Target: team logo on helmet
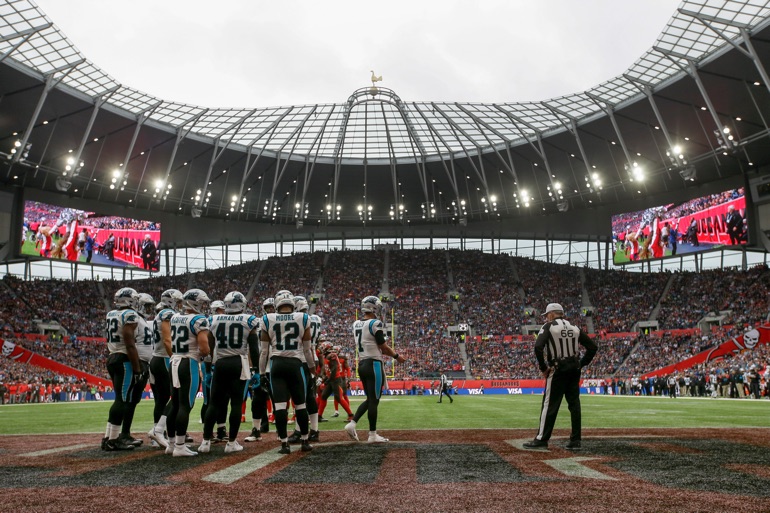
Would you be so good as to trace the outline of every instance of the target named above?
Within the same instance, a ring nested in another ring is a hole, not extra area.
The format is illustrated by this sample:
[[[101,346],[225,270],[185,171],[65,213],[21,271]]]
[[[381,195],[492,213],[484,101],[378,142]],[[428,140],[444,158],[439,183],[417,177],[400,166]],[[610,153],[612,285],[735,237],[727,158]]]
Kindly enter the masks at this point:
[[[295,310],[301,312],[307,312],[309,309],[309,305],[305,297],[303,296],[295,296]]]
[[[115,305],[119,307],[130,308],[136,307],[136,302],[138,298],[138,293],[133,288],[125,287],[120,289],[115,293],[114,300]]]
[[[364,313],[372,313],[379,317],[381,313],[382,309],[382,304],[379,298],[375,296],[366,296],[361,302],[361,311]]]
[[[209,298],[205,292],[199,289],[191,289],[184,293],[182,300],[184,308],[189,309],[197,313],[204,313],[206,310],[210,302]]]
[[[236,313],[243,312],[246,307],[246,297],[241,293],[237,291],[233,291],[228,293],[224,299],[224,305],[226,313]]]
[[[216,300],[210,303],[210,309],[212,313],[216,313],[216,311],[222,309],[223,311],[226,307],[224,302],[219,300]]]
[[[165,307],[173,309],[178,309],[179,303],[182,299],[183,295],[178,289],[168,289],[161,294],[160,303],[164,305]]]
[[[154,308],[156,303],[154,299],[149,294],[145,293],[139,293],[137,301],[137,309],[143,316],[147,318],[152,316]]]

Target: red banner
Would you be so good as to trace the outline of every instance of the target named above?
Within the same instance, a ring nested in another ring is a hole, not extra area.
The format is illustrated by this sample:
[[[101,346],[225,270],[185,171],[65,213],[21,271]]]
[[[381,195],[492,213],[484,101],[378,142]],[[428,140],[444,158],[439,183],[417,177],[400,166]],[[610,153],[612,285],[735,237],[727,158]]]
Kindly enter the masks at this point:
[[[142,244],[147,234],[158,249],[160,238],[160,230],[154,230],[112,229],[95,229],[93,236],[95,240],[99,245],[103,246],[111,234],[115,236],[114,257],[137,267],[142,267],[142,259],[141,254]]]
[[[112,386],[110,380],[97,377],[41,356],[9,341],[0,339],[2,342],[2,350],[3,356],[22,363],[33,365],[50,370],[61,375],[72,375],[80,379],[85,378],[89,384],[100,385],[107,385]]]
[[[677,363],[645,374],[640,377],[644,378],[662,375],[664,376],[677,371],[682,371],[690,368],[697,364],[710,362],[721,359],[728,355],[739,354],[744,351],[750,351],[759,346],[765,344],[770,344],[770,325],[765,325],[755,329],[748,331],[742,335],[729,340],[712,349],[704,351]]]
[[[665,220],[677,227],[678,231],[682,235],[686,234],[689,227],[693,219],[696,221],[697,227],[698,239],[700,243],[721,244],[731,245],[726,225],[725,220],[729,206],[733,205],[738,212],[745,218],[746,205],[744,196],[719,205],[709,207],[701,211],[672,220]]]

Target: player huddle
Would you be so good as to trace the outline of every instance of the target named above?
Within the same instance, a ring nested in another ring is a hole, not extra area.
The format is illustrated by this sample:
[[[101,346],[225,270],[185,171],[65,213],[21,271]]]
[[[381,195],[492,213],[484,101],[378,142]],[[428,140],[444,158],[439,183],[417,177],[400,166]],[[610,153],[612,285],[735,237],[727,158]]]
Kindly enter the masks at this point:
[[[345,390],[352,371],[341,347],[326,341],[321,333],[321,318],[310,314],[307,300],[284,289],[262,303],[263,314],[259,316],[246,312],[247,298],[238,291],[229,292],[222,301],[212,301],[203,290],[193,288],[183,294],[175,289],[166,290],[157,305],[152,296],[124,287],[114,295],[115,309],[107,314],[106,336],[109,352],[107,366],[116,394],[101,447],[106,451],[133,450],[143,442],[131,436],[131,426],[136,408],[149,381],[155,402],[153,428],[147,433],[152,442],[176,458],[211,452],[211,444],[227,440],[224,453],[243,451],[237,439],[248,394],[252,399],[252,432],[243,440],[250,442],[261,440],[261,425],[271,408],[283,455],[291,452],[290,443],[300,443],[302,452],[312,450],[310,442],[319,440],[318,426],[330,397],[334,397],[349,415],[345,430],[352,439],[358,440],[355,426],[360,417],[367,413],[370,425],[369,442],[388,442],[376,433],[377,405],[385,383],[383,354],[404,362],[386,343],[384,325],[378,318],[383,310],[378,298],[370,295],[362,301],[361,309],[365,319],[354,322],[353,330],[359,350],[360,372],[367,397],[353,416]],[[202,412],[203,438],[197,452],[190,447],[192,440],[187,433],[191,411],[202,384],[204,400]],[[297,428],[291,436],[287,433],[291,403]]]

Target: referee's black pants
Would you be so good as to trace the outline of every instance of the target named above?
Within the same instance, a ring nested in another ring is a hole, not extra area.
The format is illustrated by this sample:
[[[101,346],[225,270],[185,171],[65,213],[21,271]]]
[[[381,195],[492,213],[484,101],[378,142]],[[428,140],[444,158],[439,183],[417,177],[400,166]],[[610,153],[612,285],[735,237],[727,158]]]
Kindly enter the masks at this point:
[[[554,370],[546,380],[546,387],[543,398],[538,433],[535,439],[547,442],[551,437],[562,399],[566,398],[571,417],[571,430],[570,441],[581,441],[581,419],[580,390],[579,386],[580,380],[580,369],[574,369],[565,371]]]

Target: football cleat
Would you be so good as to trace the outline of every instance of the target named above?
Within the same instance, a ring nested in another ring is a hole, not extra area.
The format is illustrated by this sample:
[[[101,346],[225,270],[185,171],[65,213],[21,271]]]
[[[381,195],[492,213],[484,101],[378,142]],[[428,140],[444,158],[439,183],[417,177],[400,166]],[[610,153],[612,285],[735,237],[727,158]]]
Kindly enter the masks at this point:
[[[278,452],[280,454],[290,454],[291,450],[290,446],[288,442],[282,442],[281,447]]]
[[[149,446],[153,448],[161,448],[161,447],[155,440],[151,440]]]
[[[143,444],[143,440],[138,439],[134,438],[130,435],[126,435],[122,434],[119,436],[119,440],[122,440],[125,444],[134,446],[135,447],[139,447]]]
[[[318,422],[327,422],[330,420],[323,418],[323,417],[319,415],[318,420]]]
[[[120,451],[133,450],[136,446],[125,443],[122,439],[118,438],[118,439],[107,440],[105,447],[105,451]]]
[[[223,442],[227,440],[227,434],[226,430],[223,426],[222,428],[218,428],[217,431],[216,435],[212,441],[214,444]]]
[[[566,444],[565,448],[569,450],[577,450],[581,449],[581,441],[579,440],[571,440]]]
[[[168,448],[167,446],[163,454],[169,455],[173,455],[174,450],[175,448],[175,444],[173,443],[169,443]]]
[[[337,411],[336,410],[332,416],[333,417],[339,417],[339,412]]]
[[[321,441],[319,436],[320,434],[318,430],[312,430],[312,428],[309,432],[308,441],[313,442],[317,442]]]
[[[354,421],[350,421],[345,425],[344,429],[351,439],[355,441],[359,441],[359,440],[356,429],[356,424]]]
[[[167,448],[169,445],[169,443],[162,432],[158,433],[155,429],[151,429],[148,433],[148,437],[154,442],[163,448]]]
[[[194,440],[189,434],[185,434],[185,443],[194,443]]]
[[[304,452],[308,452],[313,450],[313,448],[310,444],[308,440],[303,440],[301,446],[301,451]]]
[[[242,451],[244,450],[243,446],[242,446],[235,440],[236,441],[228,442],[226,445],[224,451],[225,453],[229,453]]]
[[[298,431],[294,431],[292,435],[290,435],[287,440],[289,444],[293,444],[300,443],[301,439],[301,433]]]
[[[198,455],[198,453],[192,450],[185,445],[181,445],[175,444],[172,455],[174,457],[193,457]]]
[[[211,441],[207,440],[204,439],[198,448],[198,452],[203,453],[209,453],[211,449]]]
[[[385,443],[389,442],[389,439],[381,436],[374,432],[375,433],[370,433],[367,442],[370,443]]]
[[[252,428],[251,434],[243,439],[246,442],[252,442],[261,441],[262,437],[259,429],[255,427],[256,428]]]
[[[107,448],[107,444],[109,440],[108,436],[101,439],[101,450],[105,451],[109,450]]]

